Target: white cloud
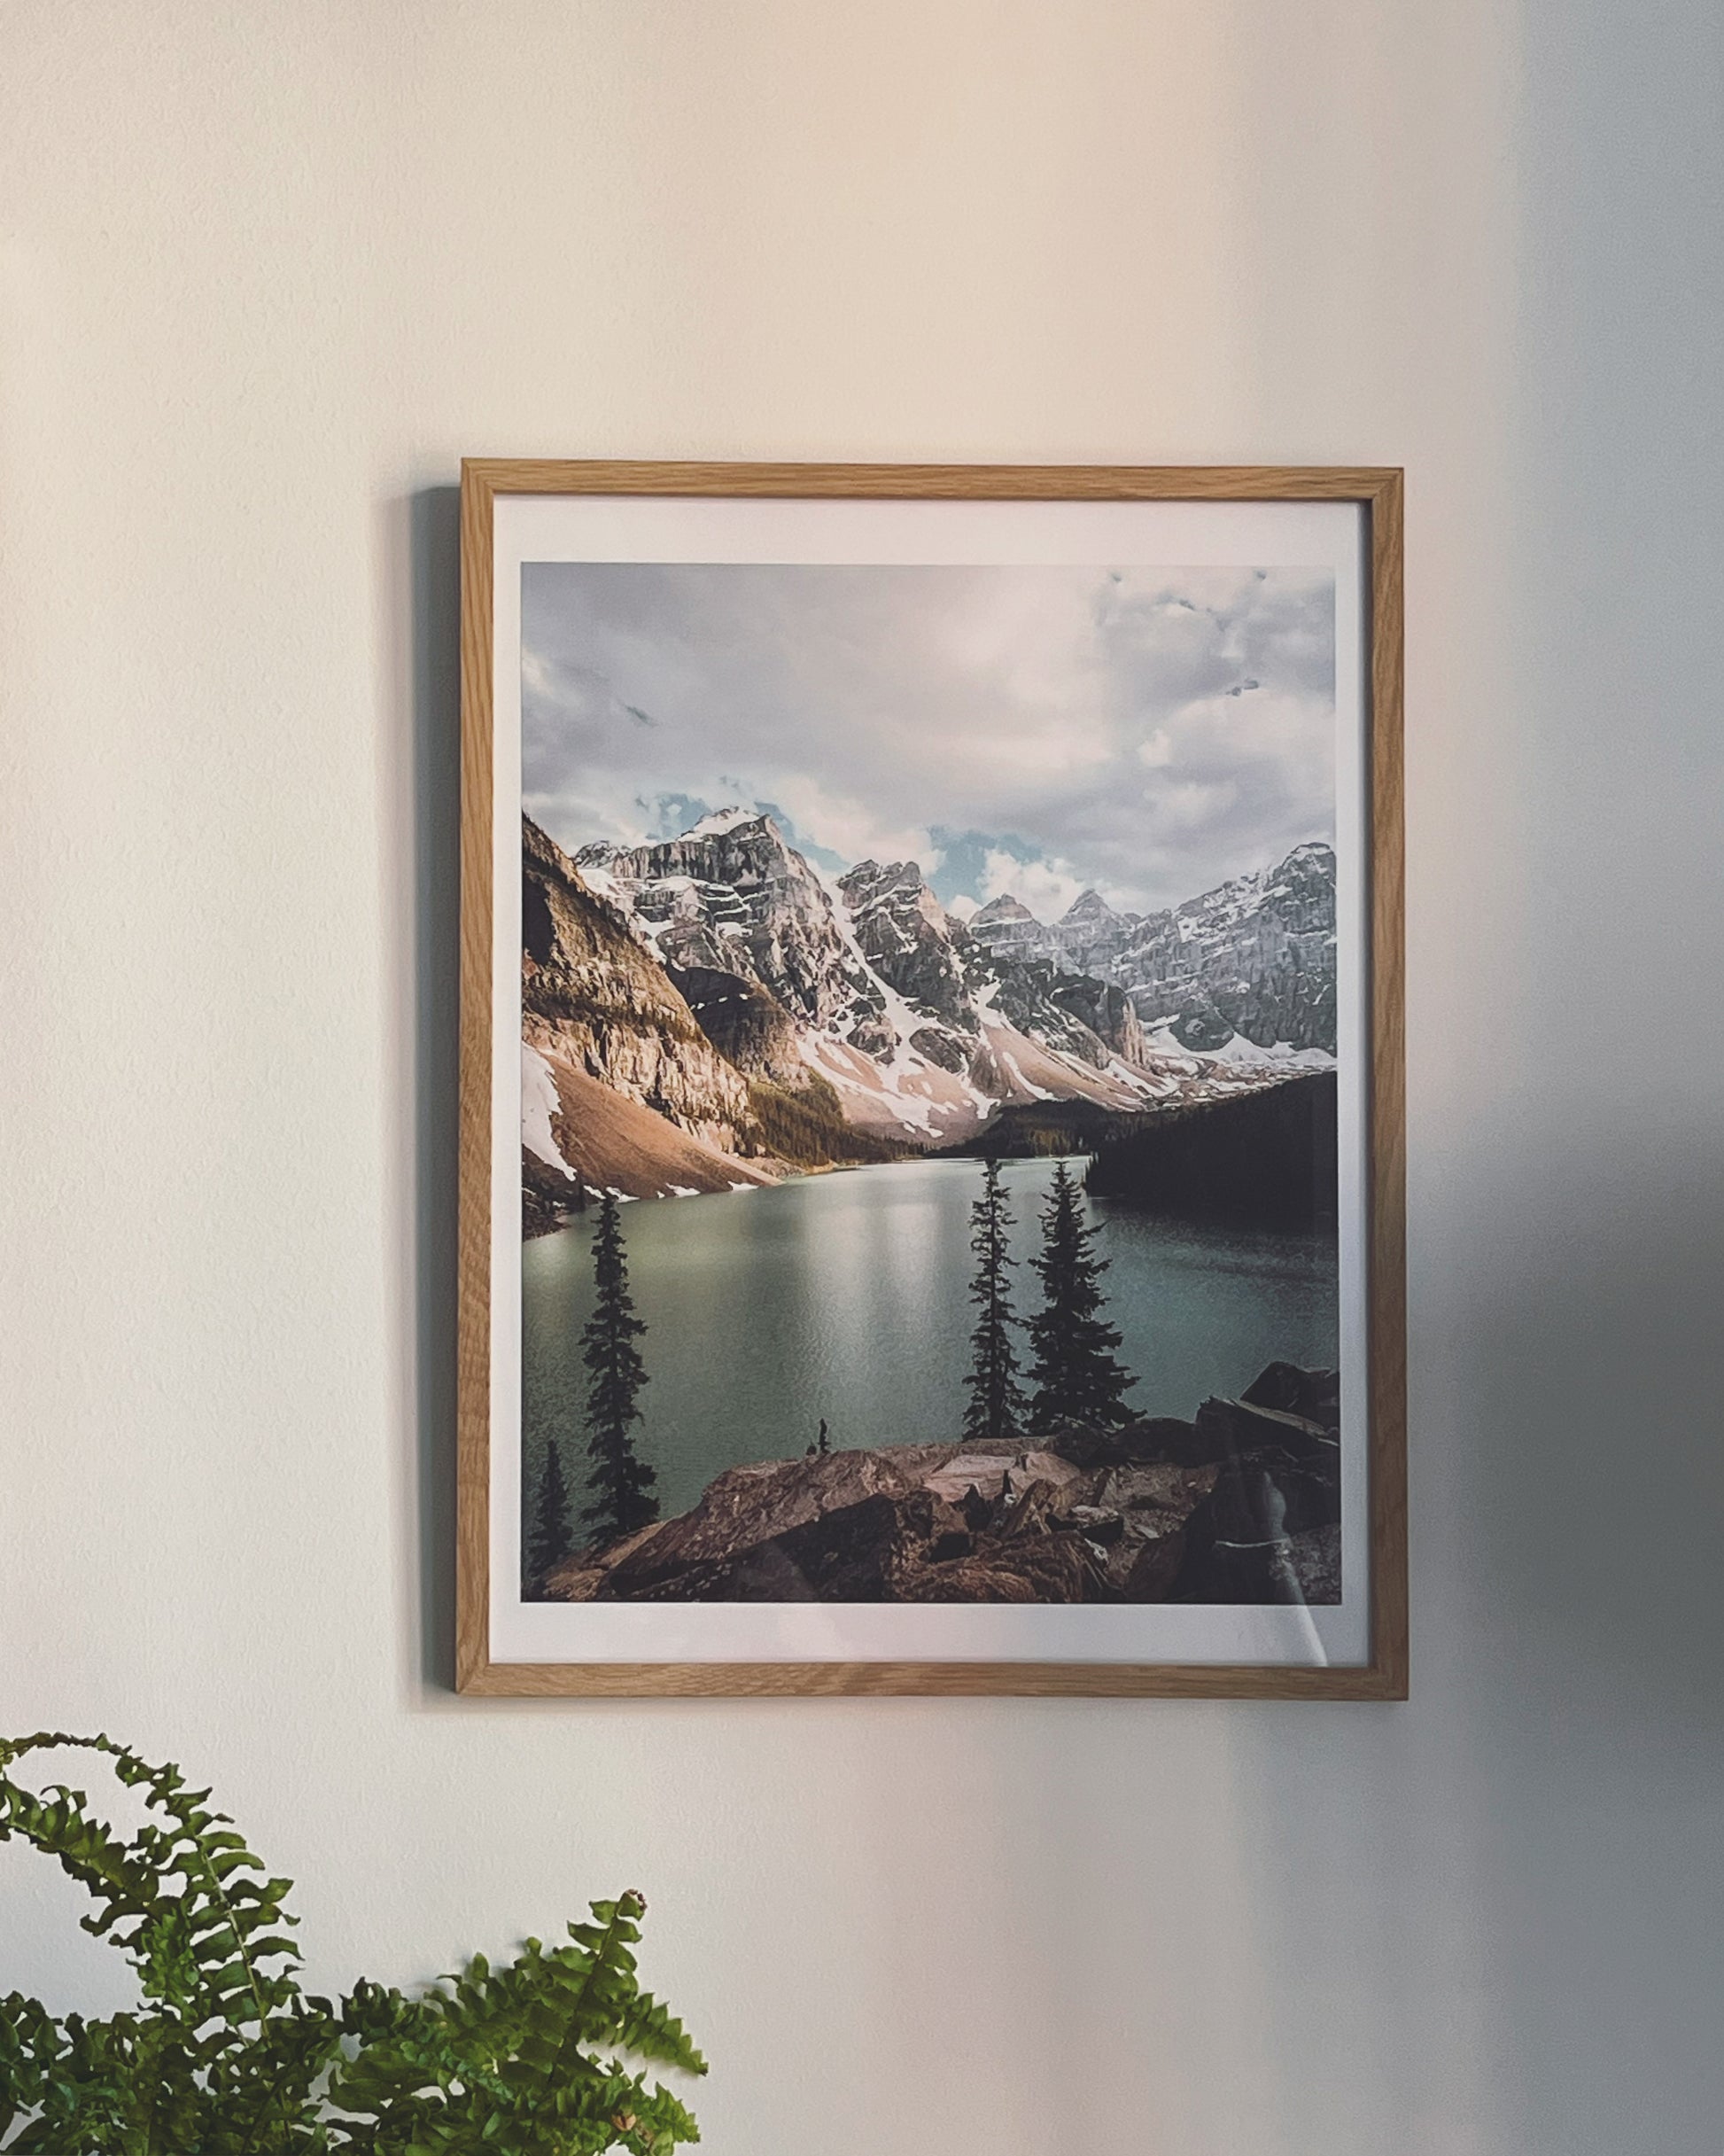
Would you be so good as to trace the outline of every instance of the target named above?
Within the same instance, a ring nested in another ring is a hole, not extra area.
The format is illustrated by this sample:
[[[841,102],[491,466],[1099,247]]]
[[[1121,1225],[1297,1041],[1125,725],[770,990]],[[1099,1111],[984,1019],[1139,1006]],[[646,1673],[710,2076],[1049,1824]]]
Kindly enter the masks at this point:
[[[1188,831],[1215,823],[1237,800],[1237,786],[1227,781],[1208,782],[1189,780],[1152,789],[1145,798],[1157,824],[1168,831]]]
[[[780,804],[804,839],[839,855],[850,865],[870,857],[881,862],[919,860],[926,875],[939,866],[939,852],[927,829],[884,821],[859,801],[832,793],[818,780],[802,772],[777,775],[771,788],[760,788],[757,798],[769,798]]]
[[[1326,572],[1292,569],[905,568],[532,564],[524,571],[523,790],[563,844],[614,836],[659,794],[778,802],[805,841],[846,860],[916,859],[928,875],[939,865],[931,826],[1005,855],[1008,887],[1029,902],[1013,847],[1040,860],[1043,904],[1090,885],[1139,911],[1176,902],[1333,829],[1333,586]]]
[[[988,853],[982,879],[983,891],[988,899],[1011,894],[1043,921],[1053,921],[1068,910],[1086,887],[1083,882],[1063,864],[1053,860],[1022,861],[1006,851],[996,850]]]

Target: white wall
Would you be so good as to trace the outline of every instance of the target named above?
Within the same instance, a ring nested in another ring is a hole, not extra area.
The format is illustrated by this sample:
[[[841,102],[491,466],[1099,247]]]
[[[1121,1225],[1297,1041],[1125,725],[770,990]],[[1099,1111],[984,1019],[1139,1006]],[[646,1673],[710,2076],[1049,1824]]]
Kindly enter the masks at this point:
[[[11,0],[0,8],[0,366],[4,1509],[0,1726],[105,1727],[206,1774],[299,1891],[314,1977],[415,1979],[633,1882],[649,1892],[648,1968],[709,2046],[708,2144],[749,2156],[1050,2156],[1108,2147],[1190,2156],[1686,2156],[1720,2145],[1721,1467],[1719,790],[1724,15],[1705,0]],[[535,1705],[458,1703],[439,1684],[447,1619],[454,602],[449,487],[461,454],[1405,462],[1409,468],[1414,1697],[1408,1708],[975,1702]],[[115,1991],[57,1875],[0,1850],[0,1982],[95,2006]]]

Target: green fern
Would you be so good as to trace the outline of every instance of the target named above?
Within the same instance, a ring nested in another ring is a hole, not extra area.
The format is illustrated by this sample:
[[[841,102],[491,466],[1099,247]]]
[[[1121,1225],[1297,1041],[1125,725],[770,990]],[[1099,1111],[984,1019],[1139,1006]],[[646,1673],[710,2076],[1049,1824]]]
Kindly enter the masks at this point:
[[[107,1739],[43,1733],[0,1745],[0,1842],[16,1836],[53,1856],[92,1896],[83,1928],[115,1945],[135,1969],[145,2009],[97,2021],[55,2016],[20,1993],[0,1998],[0,2151],[6,2156],[594,2156],[613,2147],[657,2156],[700,2137],[689,2111],[644,2067],[704,2074],[705,2063],[674,2016],[639,1986],[633,1953],[645,1903],[637,1893],[601,1903],[554,1949],[530,1939],[514,1963],[493,1969],[482,1956],[421,1996],[361,1981],[338,2004],[300,1991],[285,1880],[271,1877],[231,1825],[172,1766],[156,1767]],[[37,1794],[13,1779],[12,1766],[31,1754],[69,1749],[95,1753],[145,1800],[146,1824],[126,1841],[92,1814],[84,1792],[58,1783]]]

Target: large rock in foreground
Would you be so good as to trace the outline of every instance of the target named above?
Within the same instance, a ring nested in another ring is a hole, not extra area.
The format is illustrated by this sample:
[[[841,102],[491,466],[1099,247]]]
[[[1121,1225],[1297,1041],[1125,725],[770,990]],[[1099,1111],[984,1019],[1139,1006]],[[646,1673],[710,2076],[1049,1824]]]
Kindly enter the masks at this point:
[[[560,1567],[543,1584],[549,1599],[890,1602],[1338,1602],[1340,1597],[1339,1418],[1334,1374],[1276,1364],[1238,1399],[1206,1401],[1193,1423],[1159,1418],[1107,1431],[1075,1426],[1031,1440],[890,1447],[740,1466],[715,1479],[692,1510]]]

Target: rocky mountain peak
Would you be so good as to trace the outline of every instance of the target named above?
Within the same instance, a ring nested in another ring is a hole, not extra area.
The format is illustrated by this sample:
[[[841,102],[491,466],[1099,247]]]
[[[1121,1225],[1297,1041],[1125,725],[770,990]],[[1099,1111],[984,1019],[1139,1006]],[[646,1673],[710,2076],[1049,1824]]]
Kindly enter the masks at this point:
[[[1107,978],[1122,949],[1139,922],[1139,915],[1118,913],[1092,889],[1085,891],[1065,913],[1053,931],[1062,964],[1071,970]]]
[[[996,959],[1021,965],[1045,965],[1057,976],[1081,976],[1125,992],[1145,1028],[1167,1033],[1180,1047],[1214,1053],[1237,1039],[1253,1047],[1334,1054],[1335,858],[1329,844],[1309,840],[1292,849],[1277,866],[1235,877],[1171,909],[1145,916],[1120,913],[1092,890],[1085,891],[1052,927],[1046,926],[1013,894],[1002,895],[977,912],[967,926],[976,946]]]
[[[875,972],[917,1011],[944,1026],[972,1030],[976,1023],[959,946],[967,940],[947,915],[914,860],[882,865],[867,860],[839,879],[838,888],[850,915],[858,946]],[[948,1047],[941,1050],[947,1067],[957,1068],[968,1055]]]
[[[878,1020],[884,1008],[879,989],[846,935],[824,883],[768,814],[734,807],[711,813],[678,837],[629,847],[586,847],[577,857],[578,866],[607,886],[662,961],[680,970],[728,973],[757,984],[776,997],[796,1020],[846,1033]]]
[[[633,933],[632,924],[537,824],[523,817],[523,1041],[538,1113],[523,1120],[525,1142],[559,1193],[579,1173],[590,1180],[598,1171],[598,1155],[585,1149],[577,1108],[593,1085],[632,1105],[649,1127],[670,1125],[680,1176],[706,1175],[700,1187],[724,1187],[711,1178],[721,1157],[757,1149],[746,1081],[704,1033],[684,996]]]
[[[1332,848],[1322,842],[1307,842],[1293,849],[1266,878],[1266,896],[1284,896],[1313,899],[1332,909],[1337,863]]]
[[[1182,1045],[1203,1050],[1221,1050],[1237,1038],[1259,1047],[1335,1053],[1335,858],[1329,844],[1313,840],[1293,848],[1276,867],[1233,878],[1166,913],[1152,915],[1136,927],[1116,961],[1114,977],[1128,988],[1142,1021],[1152,1031],[1165,1028]]]
[[[861,862],[837,880],[839,890],[854,921],[881,908],[897,916],[912,910],[929,931],[943,938],[949,938],[953,926],[932,889],[924,879],[918,861],[909,860],[882,865],[870,860]]]
[[[1038,927],[1042,925],[1028,907],[1013,894],[1007,893],[995,898],[979,909],[972,917],[970,925],[973,930],[982,929],[999,923],[1031,922]]]
[[[967,925],[970,935],[978,945],[997,957],[1056,963],[1062,958],[1059,938],[1015,896],[1007,892],[995,899],[972,916]]]
[[[1091,931],[1119,925],[1122,917],[1092,888],[1083,892],[1061,917],[1058,925],[1061,930]]]
[[[718,836],[740,829],[742,826],[757,823],[782,841],[782,836],[767,813],[739,805],[732,805],[705,814],[682,835],[686,838],[697,838]]]

